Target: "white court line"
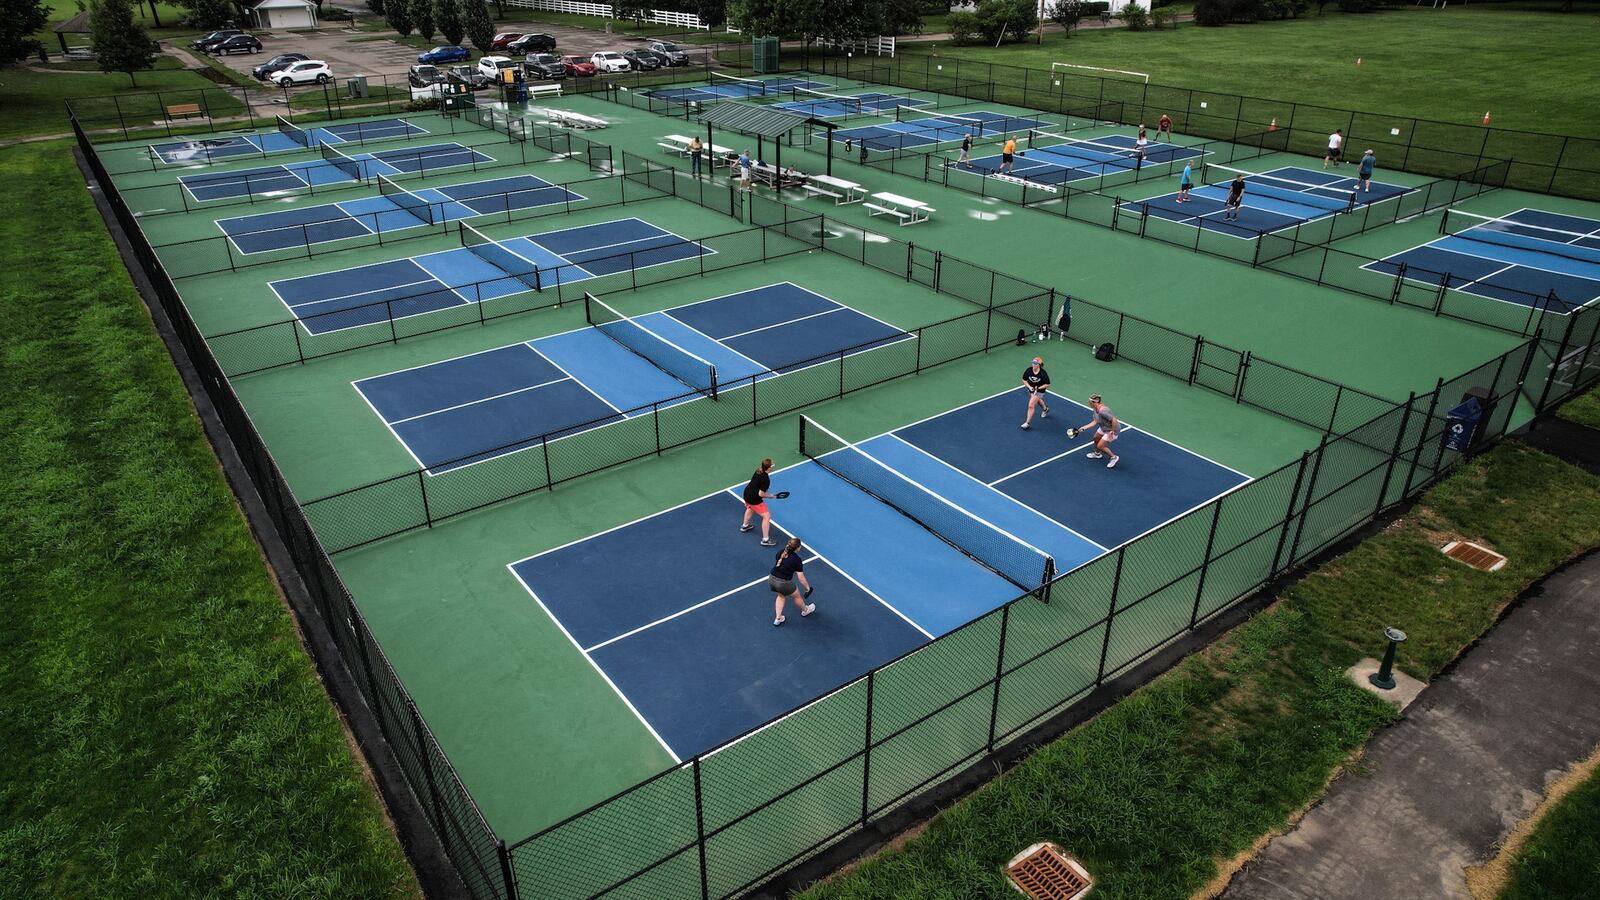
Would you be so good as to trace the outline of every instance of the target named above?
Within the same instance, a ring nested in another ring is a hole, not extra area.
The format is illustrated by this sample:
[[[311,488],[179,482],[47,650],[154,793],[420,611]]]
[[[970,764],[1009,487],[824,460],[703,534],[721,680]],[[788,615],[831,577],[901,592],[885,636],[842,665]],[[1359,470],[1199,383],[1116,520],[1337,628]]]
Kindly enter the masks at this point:
[[[341,295],[302,301],[290,307],[297,312],[302,308],[309,307],[372,295],[386,291],[413,287],[431,284],[436,284],[448,290],[449,286],[435,277],[428,280],[422,280],[392,285]],[[409,295],[398,299],[415,299]]]
[[[584,649],[584,653],[590,653],[659,625],[675,619],[711,604],[749,589],[765,582],[768,576],[758,578],[649,623],[635,628]],[[802,563],[815,561],[819,558],[813,553],[809,559],[802,559]]]
[[[563,367],[541,351],[534,343],[529,342],[528,346],[538,355],[579,385],[619,415],[626,417],[626,413],[578,379],[573,376]]]
[[[1005,500],[1025,511],[1053,524],[1074,535],[1104,552],[1107,548],[1070,527],[1013,497],[1000,491],[993,489],[993,484],[986,484],[971,474],[957,467],[932,453],[905,440],[892,432],[884,436],[897,441],[921,455],[947,468],[962,478],[991,489],[996,497]]]
[[[508,568],[512,574],[541,608],[549,619],[555,624],[584,658],[632,713],[675,763],[682,763],[681,758],[677,755],[614,682],[573,637],[558,617],[554,616],[535,591],[521,577],[514,567],[516,564],[509,564]]]
[[[564,377],[518,388],[495,395],[480,398],[404,418],[393,420],[392,424],[397,425],[406,423],[479,404],[484,403],[572,380],[571,376]]]
[[[420,459],[405,440],[395,430],[393,426],[376,408],[364,392],[360,389],[359,382],[352,381],[351,384],[363,401],[372,410],[373,414],[385,427],[413,460],[416,464],[419,470],[427,471],[427,466]]]
[[[836,304],[834,308],[798,317],[738,333],[727,335],[713,339],[720,341],[730,340],[793,324],[822,316],[829,315],[846,310],[847,307]]]
[[[199,198],[193,191],[197,187],[204,189],[223,186],[230,187],[244,185],[247,193],[243,196],[257,196],[266,197],[278,192],[298,190],[312,186],[308,180],[300,176],[298,172],[281,164],[265,168],[278,168],[282,175],[268,176],[256,175],[253,180],[260,182],[287,175],[297,181],[300,187],[277,188],[269,191],[253,192],[248,189],[252,178],[245,177],[226,179],[207,179],[204,183],[192,185],[183,176],[179,176],[179,182],[195,201],[200,204],[237,199],[237,195],[232,195],[206,199]]]
[[[994,487],[1001,483],[1068,456],[1093,445],[1093,440],[1068,449],[1045,459],[1038,461],[989,483],[989,486]],[[1132,431],[1136,430],[1129,426],[1118,431]]]

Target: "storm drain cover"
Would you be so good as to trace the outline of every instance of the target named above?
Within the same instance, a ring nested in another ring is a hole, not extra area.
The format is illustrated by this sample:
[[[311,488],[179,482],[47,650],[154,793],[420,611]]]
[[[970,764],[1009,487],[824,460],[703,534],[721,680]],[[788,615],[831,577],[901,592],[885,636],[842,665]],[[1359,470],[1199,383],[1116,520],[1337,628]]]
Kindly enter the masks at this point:
[[[1093,886],[1093,880],[1082,866],[1053,843],[1043,842],[1031,846],[1011,859],[1007,865],[1007,874],[1013,884],[1022,894],[1035,900],[1072,900],[1086,896]]]
[[[1507,557],[1474,543],[1462,541],[1451,541],[1442,548],[1442,552],[1449,557],[1481,571],[1491,572],[1498,571],[1507,563]]]

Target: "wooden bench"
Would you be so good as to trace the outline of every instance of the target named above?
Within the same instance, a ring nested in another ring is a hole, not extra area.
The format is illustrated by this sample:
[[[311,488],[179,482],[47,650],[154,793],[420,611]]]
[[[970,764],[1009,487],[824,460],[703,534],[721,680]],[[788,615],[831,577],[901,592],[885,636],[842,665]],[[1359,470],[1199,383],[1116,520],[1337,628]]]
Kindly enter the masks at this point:
[[[168,119],[174,119],[202,115],[202,110],[199,103],[168,104],[165,108]]]

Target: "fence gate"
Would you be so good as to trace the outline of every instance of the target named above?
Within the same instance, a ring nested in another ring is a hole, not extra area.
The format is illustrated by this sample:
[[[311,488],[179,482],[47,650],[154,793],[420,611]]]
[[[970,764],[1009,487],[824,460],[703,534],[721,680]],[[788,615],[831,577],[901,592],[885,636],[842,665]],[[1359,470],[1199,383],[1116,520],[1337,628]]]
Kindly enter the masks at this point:
[[[940,253],[914,244],[907,244],[907,280],[937,290]]]
[[[1240,377],[1243,369],[1243,354],[1239,351],[1214,343],[1209,343],[1202,338],[1196,340],[1196,347],[1190,382],[1217,392],[1232,399],[1238,395]]]

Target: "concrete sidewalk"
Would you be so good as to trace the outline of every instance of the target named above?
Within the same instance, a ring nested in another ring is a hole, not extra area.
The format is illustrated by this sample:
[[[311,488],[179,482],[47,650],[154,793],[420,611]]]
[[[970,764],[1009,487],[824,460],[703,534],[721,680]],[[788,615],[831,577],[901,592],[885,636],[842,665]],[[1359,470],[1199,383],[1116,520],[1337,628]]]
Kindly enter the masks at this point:
[[[1233,880],[1222,896],[1234,900],[1313,898],[1324,900],[1387,898],[1470,898],[1465,869],[1488,860],[1515,825],[1538,805],[1548,785],[1600,745],[1600,553],[1596,550],[1532,588],[1484,638],[1426,688],[1399,723],[1378,734],[1368,746],[1359,774],[1343,774],[1293,831],[1274,839]]]

